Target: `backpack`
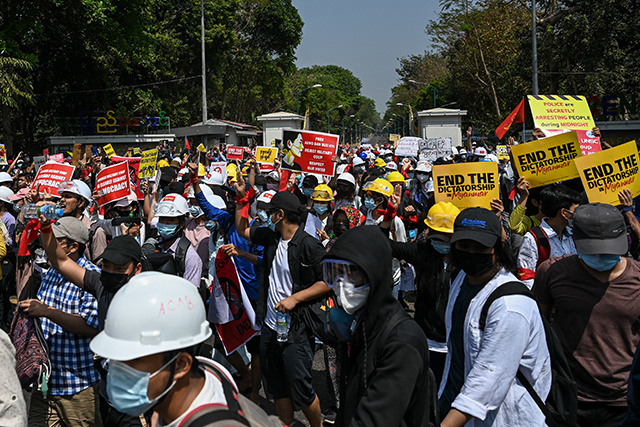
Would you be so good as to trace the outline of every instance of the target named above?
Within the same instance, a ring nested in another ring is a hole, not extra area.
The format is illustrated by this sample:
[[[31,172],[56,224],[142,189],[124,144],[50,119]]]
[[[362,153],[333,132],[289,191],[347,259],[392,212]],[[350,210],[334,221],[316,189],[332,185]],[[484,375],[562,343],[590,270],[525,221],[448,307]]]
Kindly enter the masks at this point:
[[[281,427],[285,425],[276,417],[268,415],[257,405],[237,391],[235,386],[219,368],[216,363],[209,359],[199,357],[198,362],[203,366],[205,370],[214,375],[222,384],[227,405],[221,404],[206,404],[198,407],[186,415],[178,427],[234,427],[238,426],[259,427]]]
[[[545,336],[550,356],[552,375],[552,385],[547,399],[544,403],[530,383],[519,369],[516,375],[517,378],[534,400],[545,416],[547,426],[552,427],[568,427],[577,425],[577,408],[578,404],[577,393],[577,385],[574,379],[561,342],[544,316],[540,315],[544,326]],[[482,308],[479,323],[480,330],[484,331],[488,312],[491,305],[496,299],[509,295],[523,295],[536,300],[533,294],[522,282],[507,282],[495,289],[490,295]]]
[[[535,226],[527,231],[534,237],[538,251],[538,259],[536,267],[539,267],[541,263],[549,259],[551,250],[548,236],[540,226]]]
[[[45,398],[47,391],[47,384],[51,374],[51,364],[49,358],[49,350],[39,323],[34,318],[30,318],[24,311],[17,309],[15,312],[9,335],[12,342],[16,350],[16,369],[22,388],[28,388],[35,384],[40,385]]]
[[[179,241],[174,255],[167,253],[163,253],[156,249],[156,252],[147,254],[144,258],[145,271],[157,271],[173,275],[183,276],[185,271],[185,264],[186,254],[191,244],[188,238],[182,236]]]

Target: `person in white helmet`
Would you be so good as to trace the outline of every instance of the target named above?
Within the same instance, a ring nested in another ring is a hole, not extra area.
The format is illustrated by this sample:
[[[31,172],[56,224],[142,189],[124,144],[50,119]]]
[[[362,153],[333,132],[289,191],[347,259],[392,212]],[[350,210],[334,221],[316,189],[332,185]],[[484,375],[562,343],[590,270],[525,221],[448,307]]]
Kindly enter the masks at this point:
[[[347,172],[339,175],[336,181],[335,209],[349,206],[359,208],[360,204],[360,198],[356,196],[356,181],[354,176],[351,173]]]
[[[12,210],[13,201],[9,198],[15,194],[10,188],[2,186],[0,188],[0,219],[7,230],[3,229],[2,232],[6,245],[12,246],[14,242],[16,222],[14,216],[10,212],[10,207]]]
[[[60,195],[60,204],[64,212],[64,216],[70,216],[81,220],[89,227],[91,223],[89,216],[84,213],[86,208],[88,208],[92,202],[92,193],[89,187],[81,180],[62,181],[58,187],[58,192]]]
[[[0,186],[4,186],[8,187],[12,186],[13,182],[13,180],[10,174],[6,172],[0,172]]]

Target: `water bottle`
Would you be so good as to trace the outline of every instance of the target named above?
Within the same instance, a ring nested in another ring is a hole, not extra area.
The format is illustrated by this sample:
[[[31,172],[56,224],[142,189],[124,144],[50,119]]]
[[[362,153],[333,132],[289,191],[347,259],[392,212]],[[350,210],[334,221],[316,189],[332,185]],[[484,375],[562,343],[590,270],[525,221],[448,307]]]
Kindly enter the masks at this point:
[[[287,342],[288,338],[288,334],[289,326],[288,321],[287,314],[278,312],[276,316],[276,322],[277,342]]]
[[[40,215],[44,215],[46,219],[51,220],[55,220],[62,217],[64,214],[64,210],[53,205],[45,205],[38,207],[34,204],[25,204],[22,208],[25,218],[30,219],[38,219]]]

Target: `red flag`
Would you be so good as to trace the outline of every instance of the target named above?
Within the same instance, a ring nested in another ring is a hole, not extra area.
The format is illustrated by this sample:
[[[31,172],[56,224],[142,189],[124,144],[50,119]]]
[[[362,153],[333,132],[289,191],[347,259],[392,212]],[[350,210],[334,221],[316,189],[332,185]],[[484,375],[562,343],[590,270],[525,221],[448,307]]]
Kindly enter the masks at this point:
[[[495,132],[499,139],[502,139],[505,134],[513,123],[521,123],[525,121],[525,107],[524,103],[525,101],[524,97],[519,104],[499,126],[495,131]]]
[[[191,148],[188,140],[187,136],[185,136],[185,144],[186,148],[190,151]]]

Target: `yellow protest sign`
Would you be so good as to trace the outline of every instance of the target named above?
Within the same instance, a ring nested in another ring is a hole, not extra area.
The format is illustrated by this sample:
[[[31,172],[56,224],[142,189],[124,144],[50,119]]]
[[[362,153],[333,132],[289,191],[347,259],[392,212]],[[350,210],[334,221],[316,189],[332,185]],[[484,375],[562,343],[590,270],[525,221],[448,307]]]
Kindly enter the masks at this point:
[[[197,146],[197,150],[198,150],[203,153],[206,153],[207,151],[204,145],[202,143]]]
[[[507,145],[498,145],[496,146],[497,156],[499,160],[504,160],[509,159],[509,154]]]
[[[141,154],[142,150],[138,147],[133,147],[133,153],[134,155],[138,155]]]
[[[595,125],[588,103],[584,96],[564,95],[529,95],[528,99],[535,126],[544,129],[560,129],[583,130],[591,130]]]
[[[154,176],[156,172],[157,159],[158,153],[158,149],[153,149],[142,152],[142,155],[139,167],[138,175],[140,179],[146,179],[150,178]]]
[[[258,163],[270,164],[274,164],[276,158],[278,153],[278,149],[276,148],[266,147],[260,146],[256,148],[256,159]]]
[[[436,202],[450,202],[459,208],[476,207],[490,208],[491,199],[499,198],[499,184],[498,165],[494,162],[474,162],[446,165],[433,166],[432,170],[434,185],[435,198]]]
[[[105,153],[109,158],[116,154],[111,144],[108,144],[104,146],[103,149]]]
[[[575,131],[572,131],[543,139],[513,146],[511,150],[516,172],[530,183],[530,188],[541,186],[578,177],[579,175],[573,159],[582,156],[579,141]]]
[[[631,141],[607,150],[576,158],[575,162],[590,203],[600,202],[616,206],[620,204],[618,194],[624,188],[629,189],[634,197],[640,194],[640,178],[638,174],[640,163],[640,158],[635,141]]]

